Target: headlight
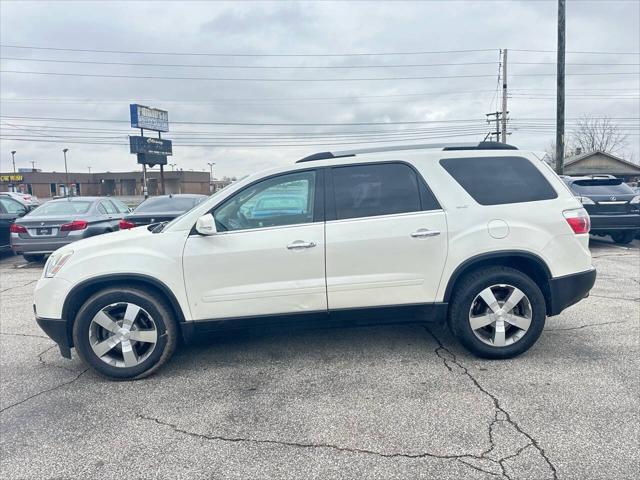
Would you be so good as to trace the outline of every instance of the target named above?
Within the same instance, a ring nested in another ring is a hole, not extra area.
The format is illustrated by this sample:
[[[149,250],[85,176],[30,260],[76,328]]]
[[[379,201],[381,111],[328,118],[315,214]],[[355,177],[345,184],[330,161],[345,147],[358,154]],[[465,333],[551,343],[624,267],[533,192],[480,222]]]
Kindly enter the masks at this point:
[[[56,254],[50,256],[45,266],[44,271],[44,278],[50,278],[54,277],[69,259],[73,253],[73,251],[67,251],[62,253],[56,255]]]
[[[579,201],[584,205],[595,205],[595,202],[591,199],[588,197],[582,196],[578,196]]]
[[[629,203],[632,204],[640,204],[640,195],[637,195],[631,199]]]

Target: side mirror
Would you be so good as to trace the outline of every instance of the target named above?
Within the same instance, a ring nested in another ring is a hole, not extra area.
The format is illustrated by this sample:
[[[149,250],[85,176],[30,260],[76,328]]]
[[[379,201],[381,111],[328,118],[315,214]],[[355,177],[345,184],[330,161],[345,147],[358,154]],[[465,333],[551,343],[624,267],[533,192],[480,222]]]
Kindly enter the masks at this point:
[[[215,235],[217,232],[213,215],[209,213],[198,218],[196,224],[195,229],[199,234],[207,236]]]

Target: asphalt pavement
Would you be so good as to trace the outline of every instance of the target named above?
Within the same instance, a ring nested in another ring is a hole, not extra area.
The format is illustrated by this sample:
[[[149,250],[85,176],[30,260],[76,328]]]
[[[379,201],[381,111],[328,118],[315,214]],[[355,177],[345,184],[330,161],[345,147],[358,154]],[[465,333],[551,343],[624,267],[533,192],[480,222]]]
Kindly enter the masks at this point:
[[[169,364],[151,378],[133,382],[109,382],[90,372],[74,355],[72,360],[62,359],[54,343],[36,326],[32,308],[32,291],[43,265],[27,264],[19,257],[3,257],[0,265],[0,477],[32,479],[222,479],[393,478],[476,479],[636,479],[640,468],[639,338],[640,308],[640,241],[625,247],[594,239],[591,246],[599,277],[590,297],[549,320],[539,341],[526,355],[507,361],[479,360],[463,350],[443,327],[418,325],[266,332],[224,335],[178,351]]]

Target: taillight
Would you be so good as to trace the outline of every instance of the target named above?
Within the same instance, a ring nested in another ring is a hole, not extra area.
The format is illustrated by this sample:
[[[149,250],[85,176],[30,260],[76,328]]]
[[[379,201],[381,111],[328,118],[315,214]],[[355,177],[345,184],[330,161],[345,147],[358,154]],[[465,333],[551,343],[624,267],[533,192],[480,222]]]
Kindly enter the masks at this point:
[[[590,228],[590,218],[588,214],[585,209],[581,208],[582,209],[568,210],[564,211],[563,215],[567,222],[574,232],[576,234],[585,234],[589,232]]]
[[[61,225],[60,230],[63,231],[73,231],[82,230],[88,227],[88,222],[83,220],[76,220],[69,223]]]
[[[11,224],[9,229],[11,233],[27,233],[27,229],[25,226],[12,223],[14,224]]]
[[[123,230],[126,229],[130,229],[136,227],[136,225],[132,222],[122,219],[119,222],[119,229]]]

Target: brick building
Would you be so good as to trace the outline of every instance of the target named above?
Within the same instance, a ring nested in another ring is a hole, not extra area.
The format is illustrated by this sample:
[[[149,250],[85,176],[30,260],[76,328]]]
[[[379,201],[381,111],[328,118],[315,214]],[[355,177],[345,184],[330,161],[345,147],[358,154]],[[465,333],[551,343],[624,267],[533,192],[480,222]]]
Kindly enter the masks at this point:
[[[70,191],[75,195],[139,196],[143,194],[143,176],[141,171],[134,172],[106,172],[86,173],[68,172]],[[66,173],[62,172],[23,171],[16,173],[0,173],[0,191],[16,191],[29,193],[41,198],[60,196],[65,196]],[[188,171],[169,171],[164,173],[165,183],[165,193],[181,193],[210,194],[210,172]],[[147,182],[149,195],[156,195],[161,194],[160,171],[147,171]]]

